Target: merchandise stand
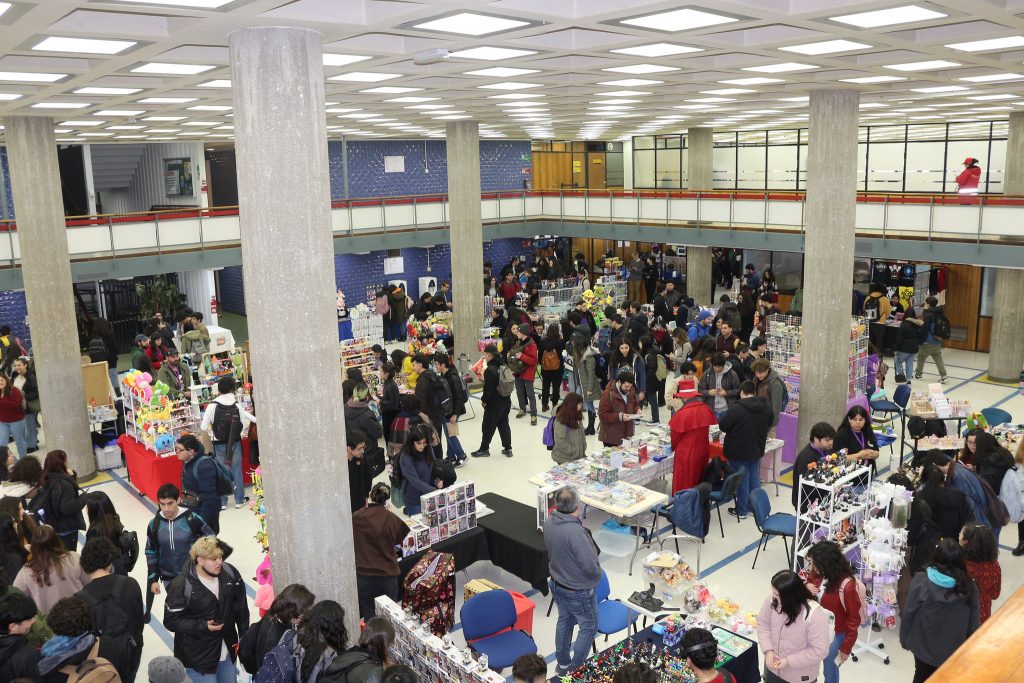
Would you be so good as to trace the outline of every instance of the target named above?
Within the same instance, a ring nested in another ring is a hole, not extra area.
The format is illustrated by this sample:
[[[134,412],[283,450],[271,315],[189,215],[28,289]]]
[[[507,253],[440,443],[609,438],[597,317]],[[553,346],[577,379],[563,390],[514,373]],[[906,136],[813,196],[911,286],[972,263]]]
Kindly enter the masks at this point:
[[[611,296],[612,300],[612,304],[618,307],[625,304],[627,296],[627,281],[617,275],[604,275],[598,279],[594,287],[595,295],[597,295],[599,289],[603,287],[603,295],[597,297]]]
[[[796,534],[792,554],[792,570],[799,571],[809,548],[819,540],[834,540],[840,543],[846,555],[857,546],[857,540],[847,541],[852,532],[858,535],[858,529],[862,526],[867,508],[867,499],[862,493],[871,486],[872,472],[871,467],[863,466],[848,471],[833,479],[830,474],[825,481],[819,481],[815,475],[800,478],[798,483],[797,516]],[[814,472],[823,472],[828,468],[815,468]]]
[[[147,449],[159,455],[168,455],[173,453],[175,440],[184,433],[196,433],[199,419],[198,408],[187,395],[172,401],[166,396],[146,398],[145,393],[147,387],[140,388],[138,381],[132,374],[126,373],[122,376],[121,385],[125,424],[125,433],[141,444]]]
[[[351,310],[351,316],[352,336],[356,339],[364,339],[371,344],[384,345],[384,337],[383,316],[369,310],[364,310],[361,306]]]

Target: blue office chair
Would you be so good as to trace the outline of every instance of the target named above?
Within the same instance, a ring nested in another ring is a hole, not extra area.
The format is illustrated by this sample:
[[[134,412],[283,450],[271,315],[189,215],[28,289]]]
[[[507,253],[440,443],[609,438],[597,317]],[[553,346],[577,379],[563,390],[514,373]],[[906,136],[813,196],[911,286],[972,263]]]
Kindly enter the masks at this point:
[[[1002,409],[993,407],[984,408],[980,411],[988,423],[989,427],[993,427],[1002,424],[1007,424],[1013,421],[1012,415],[1008,412]]]
[[[605,635],[605,642],[608,642],[609,635],[633,627],[634,634],[636,631],[635,623],[639,617],[639,613],[630,609],[627,605],[618,600],[609,599],[610,591],[610,585],[606,572],[602,569],[600,581],[596,588],[596,597],[598,604],[598,632]],[[596,640],[592,645],[595,655],[597,651]]]
[[[757,528],[762,534],[752,568],[756,568],[756,563],[762,546],[766,548],[769,539],[776,536],[781,536],[783,540],[788,564],[789,556],[787,537],[795,538],[796,532],[796,517],[790,514],[782,513],[771,513],[771,505],[768,496],[763,489],[755,489],[750,495],[750,503]]]
[[[512,665],[519,656],[526,654],[535,654],[538,650],[536,644],[531,636],[514,628],[517,620],[517,614],[513,598],[506,590],[492,590],[477,594],[464,603],[460,611],[460,616],[464,636],[469,647],[476,652],[487,655],[490,668],[498,671]]]
[[[901,384],[894,390],[892,402],[886,399],[875,400],[870,402],[870,409],[873,414],[880,414],[884,415],[886,419],[891,419],[891,415],[898,415],[903,419],[904,412],[912,392],[910,384]]]
[[[717,512],[722,538],[724,538],[724,528],[722,523],[721,506],[734,500],[746,470],[741,470],[726,477],[720,490],[716,491],[712,490],[710,494],[710,500],[715,506]],[[741,521],[737,513],[736,517],[738,524]]]

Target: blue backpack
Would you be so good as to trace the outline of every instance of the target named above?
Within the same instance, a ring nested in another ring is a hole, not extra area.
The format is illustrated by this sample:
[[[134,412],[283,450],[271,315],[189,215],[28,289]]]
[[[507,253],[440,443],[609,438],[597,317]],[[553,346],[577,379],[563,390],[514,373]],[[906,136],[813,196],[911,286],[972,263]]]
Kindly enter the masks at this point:
[[[220,459],[211,455],[206,456],[213,463],[217,476],[217,492],[219,496],[228,496],[234,493],[234,485],[231,473]]]
[[[555,417],[550,417],[543,430],[542,437],[542,442],[544,446],[546,446],[549,451],[553,449],[555,441],[554,440],[554,429]]]
[[[296,676],[296,659],[294,653],[294,643],[295,631],[290,629],[284,633],[276,646],[267,652],[254,678],[255,683],[293,683]]]

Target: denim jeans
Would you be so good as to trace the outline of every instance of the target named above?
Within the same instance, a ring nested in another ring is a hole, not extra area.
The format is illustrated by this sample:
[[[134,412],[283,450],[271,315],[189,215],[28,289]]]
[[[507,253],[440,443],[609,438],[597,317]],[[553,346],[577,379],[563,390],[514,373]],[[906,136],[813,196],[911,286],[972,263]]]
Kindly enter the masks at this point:
[[[234,496],[236,504],[240,504],[244,501],[245,495],[244,481],[242,470],[243,465],[242,460],[242,446],[240,440],[232,445],[232,461],[228,468],[231,472],[233,482],[235,487]],[[227,444],[218,444],[213,444],[215,455],[219,461],[227,466],[226,458],[227,448]],[[227,505],[227,496],[221,496],[221,506]]]
[[[909,381],[913,375],[915,358],[915,353],[896,351],[894,358],[894,370],[897,375],[902,374]]]
[[[550,585],[553,597],[558,607],[558,618],[556,628],[556,661],[559,668],[573,670],[579,667],[589,657],[592,644],[597,634],[597,624],[598,610],[595,590],[565,590],[552,581]],[[572,632],[575,625],[579,625],[579,631],[576,640],[572,643]]]
[[[838,683],[840,679],[840,672],[839,667],[836,661],[839,653],[840,647],[844,640],[845,633],[839,633],[834,635],[827,655],[823,663],[823,673],[824,683]]]
[[[529,413],[532,417],[536,417],[537,413],[535,385],[533,380],[526,380],[521,377],[515,377],[515,387],[518,400],[518,404],[519,410],[525,412],[528,406]]]
[[[466,457],[466,454],[457,435],[452,437],[449,433],[448,424],[446,420],[442,426],[447,443],[447,451],[449,459],[462,459]]]
[[[229,655],[229,657],[219,662],[216,673],[206,674],[200,673],[190,668],[186,668],[186,674],[193,683],[237,683],[237,670]]]
[[[4,422],[0,421],[0,445],[7,445],[11,437],[13,437],[17,448],[17,454],[16,459],[22,458],[27,454],[26,431],[24,419],[16,422]]]
[[[582,388],[577,385],[574,378],[574,373],[570,372],[567,375],[568,388],[570,393],[578,393],[582,398],[583,394]],[[592,414],[596,413],[596,408],[593,400],[588,400],[583,402],[584,408],[587,412]]]
[[[747,515],[751,512],[749,504],[750,494],[756,489],[761,488],[760,481],[760,459],[752,461],[741,461],[730,459],[729,463],[735,471],[746,473],[741,481],[736,493],[735,504],[736,509],[740,515]]]
[[[38,413],[26,411],[26,415],[24,419],[25,431],[25,440],[27,448],[38,448]],[[24,455],[24,453],[19,455]]]

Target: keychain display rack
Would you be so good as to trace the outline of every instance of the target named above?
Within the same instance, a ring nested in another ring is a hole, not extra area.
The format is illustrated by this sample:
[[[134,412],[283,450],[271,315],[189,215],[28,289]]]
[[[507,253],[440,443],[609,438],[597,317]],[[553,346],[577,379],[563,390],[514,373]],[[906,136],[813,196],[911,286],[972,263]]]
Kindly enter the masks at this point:
[[[604,275],[598,279],[597,284],[603,287],[605,296],[611,296],[613,301],[613,305],[620,306],[626,301],[627,288],[627,284],[626,280],[616,275]]]
[[[125,433],[158,455],[168,455],[174,453],[174,443],[179,436],[188,433],[196,433],[199,419],[199,408],[187,394],[174,401],[163,395],[155,404],[136,393],[136,389],[122,380],[121,387],[125,424]]]
[[[792,565],[794,572],[801,569],[808,550],[814,543],[823,540],[834,540],[843,547],[844,554],[857,545],[867,508],[867,496],[863,493],[871,486],[872,470],[867,466],[848,468],[844,472],[834,473],[833,469],[826,466],[809,470],[808,475],[799,479],[798,486],[796,535],[794,539]]]
[[[351,314],[352,334],[353,338],[366,340],[371,344],[384,345],[383,322],[383,316],[374,312],[355,308],[350,310]]]
[[[372,343],[368,338],[359,337],[352,339],[340,341],[340,359],[343,372],[350,368],[360,368],[365,375],[372,371],[375,360],[375,355],[372,349]]]

